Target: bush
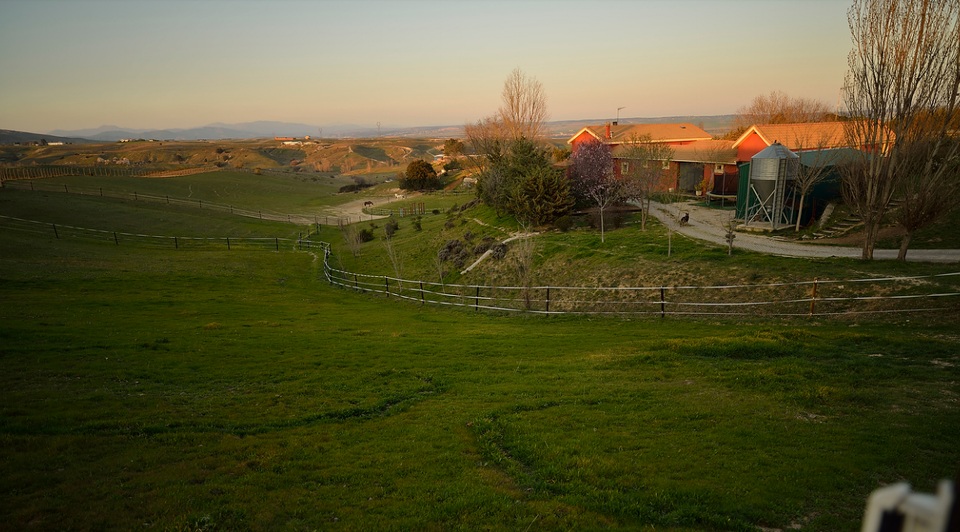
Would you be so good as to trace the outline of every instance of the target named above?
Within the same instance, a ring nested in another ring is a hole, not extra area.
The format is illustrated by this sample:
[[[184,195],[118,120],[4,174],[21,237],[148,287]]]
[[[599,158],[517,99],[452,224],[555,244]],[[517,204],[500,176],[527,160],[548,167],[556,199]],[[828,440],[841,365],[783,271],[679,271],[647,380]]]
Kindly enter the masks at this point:
[[[501,242],[499,242],[490,247],[492,251],[491,256],[495,259],[500,260],[504,258],[508,249],[508,244]]]
[[[359,229],[359,235],[361,242],[369,242],[374,240],[374,234],[372,229]]]
[[[481,255],[490,249],[493,243],[485,241],[481,241],[481,242],[474,246],[473,251],[474,255]]]
[[[432,214],[436,215],[440,213],[440,210],[438,209],[434,209],[430,212],[432,212]]]
[[[452,220],[449,220],[445,222],[444,227],[447,229],[452,229],[454,226],[454,224]]]
[[[441,261],[445,261],[454,260],[460,253],[464,249],[461,241],[457,239],[452,239],[447,241],[445,245],[438,251],[438,256]]]
[[[463,239],[468,242],[473,241],[471,240],[475,237],[471,231],[467,231],[463,236]]]
[[[472,257],[470,251],[465,248],[461,248],[453,260],[454,264],[457,269],[461,269],[465,266],[467,261]]]
[[[554,221],[554,226],[558,229],[563,232],[567,232],[572,228],[574,223],[572,218],[569,216],[563,216]]]
[[[391,238],[399,227],[399,223],[391,217],[384,225],[385,234],[387,238]]]
[[[340,187],[339,192],[341,193],[352,192],[356,192],[369,187],[373,185],[365,182],[363,183],[357,183]]]

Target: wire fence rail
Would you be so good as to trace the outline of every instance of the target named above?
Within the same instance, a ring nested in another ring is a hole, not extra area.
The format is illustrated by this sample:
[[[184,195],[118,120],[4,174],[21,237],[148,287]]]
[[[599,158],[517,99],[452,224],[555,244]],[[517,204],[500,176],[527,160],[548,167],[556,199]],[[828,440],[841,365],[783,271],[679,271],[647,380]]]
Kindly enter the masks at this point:
[[[325,249],[326,243],[321,243],[310,239],[311,233],[301,234],[297,238],[249,236],[185,236],[155,235],[79,227],[71,225],[37,221],[8,216],[0,214],[0,226],[3,230],[36,235],[57,240],[64,239],[76,239],[111,243],[118,246],[129,246],[174,249],[224,249],[228,250],[255,249],[281,251],[296,250]]]
[[[956,309],[960,292],[956,285],[960,280],[960,272],[922,276],[840,280],[819,280],[751,285],[705,286],[595,287],[521,286],[499,286],[468,284],[450,284],[350,272],[332,267],[329,263],[330,247],[326,246],[323,273],[326,281],[341,288],[428,304],[469,308],[476,310],[519,312],[550,315],[571,314],[628,314],[658,316],[757,316],[804,317],[891,313],[939,312]]]
[[[179,198],[167,195],[146,194],[135,191],[131,192],[107,189],[100,187],[89,187],[63,184],[37,183],[31,180],[4,183],[7,188],[26,191],[61,193],[117,199],[131,201],[140,201],[195,208],[264,220],[286,222],[301,225],[316,225],[341,226],[362,221],[362,217],[334,216],[317,213],[283,213],[268,209],[256,209],[242,208],[227,204],[216,203],[195,199]]]

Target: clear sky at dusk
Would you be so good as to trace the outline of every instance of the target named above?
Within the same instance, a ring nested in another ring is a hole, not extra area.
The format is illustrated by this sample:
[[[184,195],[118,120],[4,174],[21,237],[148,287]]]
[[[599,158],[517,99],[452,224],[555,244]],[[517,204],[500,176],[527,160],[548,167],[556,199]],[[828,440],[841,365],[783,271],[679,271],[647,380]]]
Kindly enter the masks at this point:
[[[547,91],[551,120],[613,118],[622,106],[621,117],[730,114],[759,94],[777,90],[835,105],[843,78],[850,41],[844,0],[522,1],[278,1],[0,0],[0,128],[36,132],[97,127],[106,124],[132,128],[191,128],[215,122],[233,123],[264,120],[305,123],[320,126],[342,123],[393,126],[458,125],[496,111],[504,78],[516,67],[539,80]]]

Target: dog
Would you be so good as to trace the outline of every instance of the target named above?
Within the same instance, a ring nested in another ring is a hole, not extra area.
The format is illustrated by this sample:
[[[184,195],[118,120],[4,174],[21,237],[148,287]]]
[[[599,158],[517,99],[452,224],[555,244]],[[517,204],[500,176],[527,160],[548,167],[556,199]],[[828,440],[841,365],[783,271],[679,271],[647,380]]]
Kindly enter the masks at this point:
[[[684,226],[688,224],[689,222],[689,213],[684,213],[683,217],[681,217],[680,222],[680,226]]]

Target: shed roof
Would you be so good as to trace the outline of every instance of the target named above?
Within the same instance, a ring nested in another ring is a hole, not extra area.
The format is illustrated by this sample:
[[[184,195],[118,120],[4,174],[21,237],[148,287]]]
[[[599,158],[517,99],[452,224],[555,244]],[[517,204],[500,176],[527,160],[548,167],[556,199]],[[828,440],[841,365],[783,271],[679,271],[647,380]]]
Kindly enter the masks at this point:
[[[752,157],[751,160],[756,159],[792,159],[799,160],[799,156],[780,143],[775,142]]]

